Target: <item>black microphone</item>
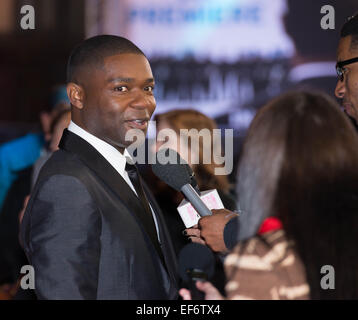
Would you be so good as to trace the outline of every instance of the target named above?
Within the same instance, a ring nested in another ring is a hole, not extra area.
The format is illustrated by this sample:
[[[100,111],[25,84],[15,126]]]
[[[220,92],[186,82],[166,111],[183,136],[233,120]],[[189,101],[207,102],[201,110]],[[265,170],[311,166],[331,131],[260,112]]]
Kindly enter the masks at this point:
[[[187,199],[201,216],[211,215],[212,213],[199,196],[200,193],[198,188],[194,189],[193,184],[197,186],[197,184],[190,166],[183,160],[177,152],[168,148],[159,150],[156,155],[156,163],[152,165],[152,171],[158,178],[176,190],[182,192]],[[168,160],[168,163],[162,164],[164,159]]]
[[[195,281],[206,281],[211,279],[214,274],[215,268],[215,259],[213,254],[211,250],[207,247],[201,244],[195,243],[191,243],[182,248],[178,256],[179,263],[179,272],[180,276],[191,292],[192,300],[204,300],[205,294],[197,289],[195,285]]]

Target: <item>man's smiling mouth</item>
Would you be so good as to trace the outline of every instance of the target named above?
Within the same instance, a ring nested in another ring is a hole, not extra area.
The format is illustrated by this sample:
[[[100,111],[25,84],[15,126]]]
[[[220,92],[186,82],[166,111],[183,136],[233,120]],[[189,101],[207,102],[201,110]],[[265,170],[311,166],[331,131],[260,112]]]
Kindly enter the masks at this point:
[[[142,129],[140,130],[146,129],[148,124],[149,118],[137,118],[139,119],[134,119],[126,120],[125,122],[129,124],[129,126],[135,129]]]

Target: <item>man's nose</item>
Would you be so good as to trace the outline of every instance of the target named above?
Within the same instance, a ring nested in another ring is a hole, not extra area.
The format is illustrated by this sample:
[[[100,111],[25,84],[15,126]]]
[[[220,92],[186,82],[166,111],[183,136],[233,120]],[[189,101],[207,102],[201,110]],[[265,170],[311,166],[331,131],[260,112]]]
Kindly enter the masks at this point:
[[[343,81],[339,80],[338,80],[335,90],[335,94],[337,98],[342,99],[344,97],[345,91],[345,83],[343,79]]]
[[[143,91],[144,92],[137,92],[133,94],[133,98],[131,103],[131,107],[138,109],[145,109],[150,108],[150,109],[155,107],[155,101],[154,96],[151,96],[147,94],[147,93]]]

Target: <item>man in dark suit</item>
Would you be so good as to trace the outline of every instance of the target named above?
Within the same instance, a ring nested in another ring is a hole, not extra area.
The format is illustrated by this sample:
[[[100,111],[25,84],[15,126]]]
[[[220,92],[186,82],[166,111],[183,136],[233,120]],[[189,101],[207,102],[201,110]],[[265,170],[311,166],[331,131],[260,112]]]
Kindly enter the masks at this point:
[[[168,232],[159,209],[137,171],[126,148],[130,145],[125,136],[131,129],[146,133],[149,120],[156,106],[153,94],[154,80],[149,63],[142,51],[126,38],[104,35],[87,39],[74,49],[68,63],[68,80],[67,91],[71,104],[71,123],[63,135],[59,149],[44,165],[33,191],[21,225],[21,240],[28,258],[35,271],[35,290],[39,299],[177,299],[176,260]]]

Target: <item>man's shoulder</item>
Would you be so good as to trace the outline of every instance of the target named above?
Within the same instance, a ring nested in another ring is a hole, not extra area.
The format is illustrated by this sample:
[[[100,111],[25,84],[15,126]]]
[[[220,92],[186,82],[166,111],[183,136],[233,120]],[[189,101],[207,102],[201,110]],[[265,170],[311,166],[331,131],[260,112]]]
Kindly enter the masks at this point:
[[[46,180],[50,177],[56,175],[65,175],[72,176],[76,177],[81,175],[84,171],[88,170],[87,166],[75,155],[69,152],[60,149],[52,154],[50,158],[46,162],[43,166],[39,174],[38,181],[42,181]]]
[[[88,167],[75,155],[63,150],[58,150],[52,154],[50,158],[44,164],[40,171],[35,185],[31,193],[32,195],[31,199],[36,199],[40,198],[57,200],[63,197],[69,199],[72,197],[77,197],[80,193],[83,199],[83,194],[89,194],[88,185],[89,187],[88,179],[85,178],[89,176]]]

